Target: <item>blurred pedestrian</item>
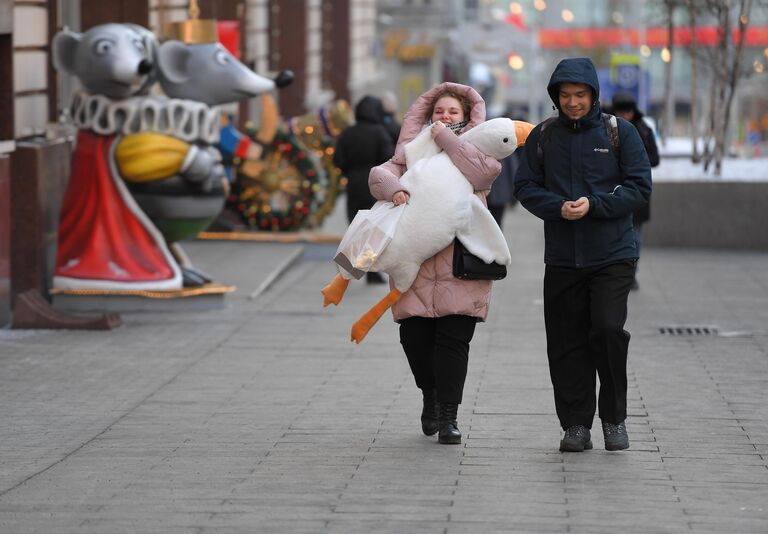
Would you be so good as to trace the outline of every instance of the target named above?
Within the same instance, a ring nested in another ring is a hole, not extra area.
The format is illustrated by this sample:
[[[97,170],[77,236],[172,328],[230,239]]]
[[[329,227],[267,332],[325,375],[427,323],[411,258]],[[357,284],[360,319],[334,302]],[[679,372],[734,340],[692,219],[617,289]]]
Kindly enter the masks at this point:
[[[517,202],[514,196],[514,177],[520,165],[522,150],[517,150],[509,156],[501,160],[501,171],[494,183],[487,197],[488,209],[501,229],[502,225],[504,213],[507,206],[514,206]]]
[[[397,144],[400,133],[401,126],[396,117],[398,109],[398,103],[397,98],[393,93],[388,91],[381,96],[384,112],[383,124],[392,138],[394,144]]]
[[[580,452],[592,448],[591,427],[598,406],[607,450],[621,450],[630,447],[625,424],[627,388],[626,362],[630,335],[624,328],[627,315],[627,302],[637,257],[631,214],[647,203],[651,190],[650,164],[637,130],[624,120],[605,121],[600,110],[597,72],[590,58],[569,58],[561,61],[552,74],[547,89],[559,115],[536,126],[527,139],[520,168],[515,178],[515,195],[524,207],[544,221],[545,239],[544,311],[548,358],[557,414],[565,434],[560,443],[560,451]],[[599,396],[595,399],[596,373],[600,379]]]
[[[347,196],[346,205],[348,222],[352,221],[359,210],[370,209],[377,200],[371,195],[368,185],[368,178],[371,168],[388,160],[394,154],[394,142],[383,123],[384,113],[382,101],[378,97],[364,96],[355,107],[355,124],[345,129],[338,138],[333,157],[334,163],[348,180],[346,191]],[[366,273],[366,282],[374,284],[385,282],[383,276],[376,272]]]
[[[457,423],[457,412],[462,399],[468,364],[469,347],[477,322],[486,319],[492,282],[487,280],[465,280],[454,278],[452,268],[453,244],[423,263],[413,284],[392,307],[394,319],[400,324],[400,340],[417,385],[422,390],[423,404],[421,417],[422,431],[427,435],[438,433],[439,444],[460,444],[462,436]],[[483,200],[500,170],[500,163],[457,135],[469,130],[485,120],[485,102],[473,88],[463,85],[445,82],[421,95],[411,106],[404,119],[395,155],[390,161],[373,169],[370,176],[370,188],[376,198],[400,204],[408,202],[409,194],[399,182],[406,169],[404,147],[425,128],[429,128],[437,145],[444,150],[473,186],[475,193]]]
[[[632,123],[637,130],[645,147],[651,167],[655,167],[659,165],[660,160],[654,132],[644,119],[643,113],[638,109],[634,94],[627,92],[618,92],[612,97],[612,113]],[[642,208],[634,212],[633,219],[638,256],[638,263],[642,245],[642,227],[650,218],[650,198],[648,203]],[[637,267],[631,289],[637,290],[639,286],[637,279]]]

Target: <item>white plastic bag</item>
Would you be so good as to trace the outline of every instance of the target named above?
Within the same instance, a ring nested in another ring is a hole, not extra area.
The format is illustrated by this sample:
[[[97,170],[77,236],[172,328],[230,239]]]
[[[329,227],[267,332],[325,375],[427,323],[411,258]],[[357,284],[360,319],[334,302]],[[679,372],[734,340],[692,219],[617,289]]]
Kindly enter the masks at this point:
[[[376,260],[393,238],[397,224],[407,204],[396,206],[391,202],[379,201],[369,210],[360,210],[350,224],[338,248],[334,261],[345,271],[356,279],[360,279],[366,272],[376,271],[375,266]]]

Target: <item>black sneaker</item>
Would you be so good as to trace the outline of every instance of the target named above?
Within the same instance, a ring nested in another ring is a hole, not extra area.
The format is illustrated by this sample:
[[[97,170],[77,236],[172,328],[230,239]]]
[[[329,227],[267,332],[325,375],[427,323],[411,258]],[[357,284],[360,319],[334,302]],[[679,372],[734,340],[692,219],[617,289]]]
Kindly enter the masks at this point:
[[[625,423],[622,421],[621,423],[617,424],[602,422],[602,426],[604,437],[606,450],[612,451],[629,449],[629,441]]]
[[[582,452],[593,448],[590,431],[587,427],[580,425],[574,425],[567,429],[563,438],[560,443],[560,452]]]

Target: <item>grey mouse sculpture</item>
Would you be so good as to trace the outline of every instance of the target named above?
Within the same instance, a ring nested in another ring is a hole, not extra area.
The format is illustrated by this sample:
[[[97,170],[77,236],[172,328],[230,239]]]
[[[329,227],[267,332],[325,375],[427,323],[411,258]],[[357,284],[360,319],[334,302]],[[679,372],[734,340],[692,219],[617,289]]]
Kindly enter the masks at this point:
[[[158,80],[165,94],[174,99],[185,99],[200,102],[212,107],[220,107],[284,87],[293,81],[292,71],[281,71],[274,80],[260,76],[241,63],[234,55],[218,42],[182,42],[170,39],[160,46],[158,54]],[[250,136],[238,130],[232,115],[222,111],[219,141],[216,146],[221,156],[228,182],[232,184],[236,179],[235,166],[241,162],[253,162],[261,159],[263,147]],[[233,206],[230,202],[213,225],[218,229],[234,229],[238,224],[233,222]]]
[[[286,85],[292,80],[292,73],[284,71],[274,80],[259,75],[247,67],[218,42],[214,34],[200,39],[204,42],[168,40],[158,48],[156,74],[164,93],[174,102],[184,102],[196,109],[201,106],[217,115],[217,140],[205,139],[197,142],[198,147],[216,156],[205,166],[199,160],[193,164],[196,173],[207,177],[199,182],[178,176],[163,180],[131,182],[129,187],[137,201],[163,232],[181,266],[186,286],[200,285],[210,281],[210,277],[192,265],[176,242],[194,235],[208,227],[222,210],[232,177],[231,167],[222,164],[222,156],[227,163],[236,157],[243,159],[259,159],[262,147],[224,122],[220,106],[252,98]]]
[[[217,55],[206,55],[197,65],[204,71],[214,63],[233,74],[220,84],[217,100],[178,98],[146,94],[160,76],[157,39],[148,30],[131,24],[105,24],[81,33],[62,31],[53,40],[54,65],[61,71],[74,75],[82,82],[84,90],[75,94],[71,106],[72,119],[79,129],[69,186],[63,203],[54,286],[64,288],[122,290],[170,290],[188,286],[201,286],[211,279],[193,266],[176,242],[192,236],[209,225],[223,207],[228,188],[219,150],[222,111],[210,104],[225,97],[249,98],[276,87],[275,82],[256,75],[213,41],[200,50],[192,46],[193,57],[206,48],[220,49],[229,60],[225,66],[217,62]],[[177,42],[168,46],[179,52],[188,45]],[[198,94],[207,94],[212,88],[206,84]],[[182,72],[176,64],[173,71],[178,77]]]
[[[96,26],[83,33],[60,31],[52,41],[52,61],[59,71],[75,76],[82,82],[83,89],[74,95],[70,108],[73,121],[78,128],[69,181],[62,204],[54,282],[56,288],[99,290],[178,290],[182,284],[181,270],[161,233],[133,198],[119,169],[115,155],[122,142],[133,135],[156,127],[167,130],[174,129],[159,116],[162,105],[146,95],[156,78],[155,58],[158,44],[153,34],[142,27],[130,24],[106,24]]]

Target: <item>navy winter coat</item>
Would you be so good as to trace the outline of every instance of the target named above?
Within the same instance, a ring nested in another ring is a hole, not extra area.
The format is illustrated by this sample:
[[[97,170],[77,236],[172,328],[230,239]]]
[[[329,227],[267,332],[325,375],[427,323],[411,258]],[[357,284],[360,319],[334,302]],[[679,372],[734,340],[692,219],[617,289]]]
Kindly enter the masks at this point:
[[[554,71],[547,89],[559,113],[558,119],[549,125],[549,139],[544,145],[542,162],[537,156],[537,147],[542,124],[535,127],[527,139],[523,152],[523,160],[515,177],[515,195],[525,208],[545,221],[545,263],[549,265],[582,268],[638,257],[633,232],[632,213],[647,203],[651,193],[651,169],[643,143],[635,127],[625,120],[618,118],[620,146],[615,155],[600,111],[597,73],[590,59],[586,58],[563,59]],[[593,106],[586,116],[576,121],[569,119],[559,108],[559,84],[564,82],[588,84],[594,91]],[[590,211],[581,219],[572,222],[561,217],[562,202],[583,197],[589,198]]]

